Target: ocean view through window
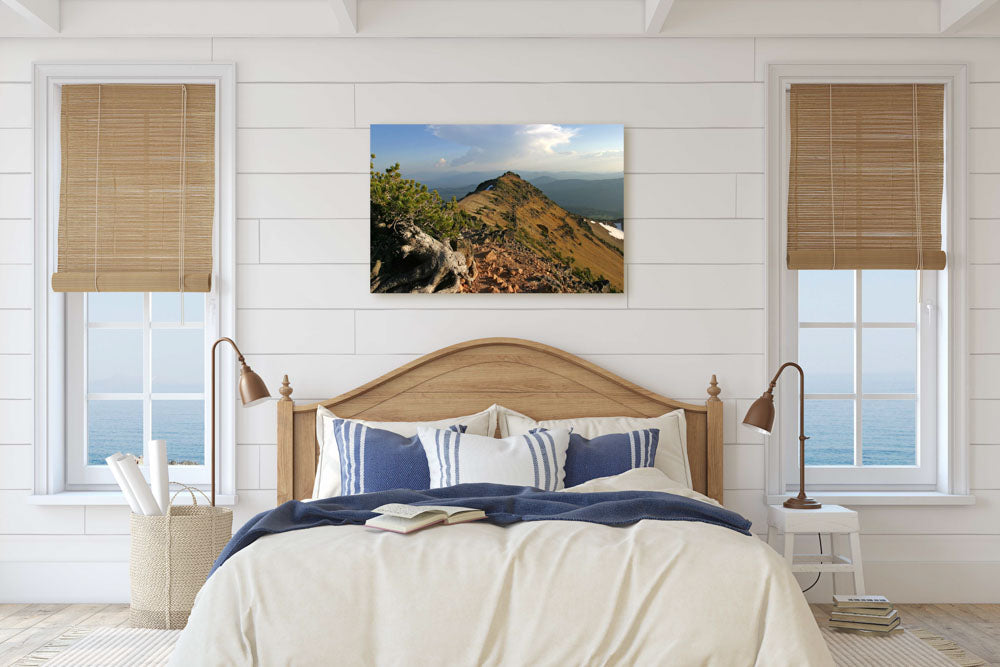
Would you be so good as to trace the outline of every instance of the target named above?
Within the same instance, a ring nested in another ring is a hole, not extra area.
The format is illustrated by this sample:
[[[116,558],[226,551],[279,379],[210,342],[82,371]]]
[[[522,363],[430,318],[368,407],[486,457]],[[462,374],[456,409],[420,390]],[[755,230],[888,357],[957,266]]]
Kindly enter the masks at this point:
[[[166,439],[168,460],[174,465],[203,465],[205,461],[204,327],[205,315],[205,295],[200,293],[92,293],[86,296],[86,398],[85,461],[88,466],[103,466],[107,456],[120,451],[142,457],[145,443],[152,439]]]
[[[919,464],[918,418],[919,330],[919,274],[915,271],[873,270],[811,271],[798,271],[798,360],[806,370],[806,433],[810,438],[806,451],[806,466],[914,466]]]

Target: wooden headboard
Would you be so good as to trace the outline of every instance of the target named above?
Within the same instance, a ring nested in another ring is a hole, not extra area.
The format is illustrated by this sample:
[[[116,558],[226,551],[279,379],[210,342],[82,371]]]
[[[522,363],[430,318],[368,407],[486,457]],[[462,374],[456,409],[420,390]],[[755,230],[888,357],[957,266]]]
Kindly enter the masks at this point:
[[[475,413],[497,403],[540,420],[577,417],[624,416],[656,417],[672,409],[685,409],[687,428],[687,444],[694,489],[721,502],[723,493],[723,405],[718,396],[721,391],[713,374],[705,404],[682,403],[642,388],[572,354],[536,342],[511,338],[486,338],[456,344],[428,354],[362,386],[326,401],[299,406],[291,398],[292,389],[286,375],[280,390],[282,397],[278,402],[277,502],[308,498],[312,492],[318,455],[315,423],[317,406],[322,405],[340,417],[384,421],[425,421]]]

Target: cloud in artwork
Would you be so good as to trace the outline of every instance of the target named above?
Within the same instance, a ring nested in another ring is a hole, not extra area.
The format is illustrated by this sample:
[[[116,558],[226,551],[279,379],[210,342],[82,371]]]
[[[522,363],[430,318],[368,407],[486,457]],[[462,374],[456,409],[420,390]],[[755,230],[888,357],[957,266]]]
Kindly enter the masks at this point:
[[[580,128],[551,124],[527,125],[430,125],[426,128],[436,137],[463,149],[457,155],[446,161],[448,166],[457,170],[479,170],[534,169],[538,170],[571,169],[601,171],[613,171],[623,160],[623,150],[604,150],[593,152],[579,152],[572,149],[573,140],[580,134]],[[437,164],[442,167],[440,159]]]
[[[411,178],[427,178],[439,183],[444,179],[472,173],[475,177],[462,182],[467,183],[509,170],[521,173],[557,175],[565,173],[619,176],[624,172],[624,130],[621,124],[601,124],[579,125],[541,123],[537,124],[428,125],[424,124],[375,124],[371,126],[371,152],[376,155],[374,167],[380,171],[399,162],[404,173]]]

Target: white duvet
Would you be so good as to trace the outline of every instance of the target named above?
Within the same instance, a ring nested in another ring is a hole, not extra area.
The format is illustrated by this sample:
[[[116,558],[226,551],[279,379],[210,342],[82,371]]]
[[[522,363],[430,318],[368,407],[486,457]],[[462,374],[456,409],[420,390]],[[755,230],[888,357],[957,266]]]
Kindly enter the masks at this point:
[[[567,521],[527,522],[503,528],[483,523],[438,527],[407,536],[356,526],[320,527],[265,537],[233,556],[205,583],[172,658],[172,665],[436,665],[788,665],[833,665],[832,660],[798,585],[782,559],[762,541],[725,528],[694,522],[645,520],[626,528]],[[714,502],[678,486],[656,469],[642,469],[589,483],[574,490],[663,490]]]

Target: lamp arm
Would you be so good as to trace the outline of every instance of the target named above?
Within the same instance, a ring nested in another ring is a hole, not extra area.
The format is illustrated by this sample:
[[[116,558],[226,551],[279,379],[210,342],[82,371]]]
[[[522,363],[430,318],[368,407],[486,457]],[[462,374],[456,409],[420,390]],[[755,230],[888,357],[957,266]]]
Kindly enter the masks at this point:
[[[784,369],[790,366],[795,368],[799,371],[800,377],[800,388],[804,390],[804,373],[802,368],[796,362],[784,362],[778,369],[770,382],[770,388],[773,389],[776,385],[778,379]]]
[[[799,376],[799,449],[798,455],[799,469],[799,492],[796,497],[786,499],[782,506],[792,509],[817,509],[822,507],[821,503],[807,497],[805,493],[805,441],[809,438],[805,435],[804,418],[804,405],[805,395],[804,372],[801,366],[794,362],[785,362],[780,366],[770,382],[769,386],[760,399],[755,402],[748,411],[745,422],[752,426],[756,425],[751,417],[760,402],[767,406],[762,414],[767,414],[767,425],[773,424],[774,406],[773,391],[782,372],[790,366],[798,370]],[[756,412],[762,412],[759,408]]]
[[[216,475],[216,349],[219,344],[225,341],[231,345],[237,354],[238,360],[241,364],[245,365],[244,357],[233,340],[227,337],[221,337],[213,343],[210,354],[211,358],[211,461],[210,469],[211,483],[210,505],[214,507],[215,503]]]
[[[227,337],[222,337],[215,341],[211,349],[211,355],[214,364],[216,347],[224,341],[229,343],[233,348],[237,355],[239,362],[244,363],[245,359],[241,352],[233,340]]]
[[[801,442],[809,438],[804,433],[804,373],[801,366],[794,362],[784,362],[779,368],[770,382],[769,391],[773,391],[780,375],[788,367],[793,367],[798,370],[800,376],[799,401],[799,438]]]
[[[798,370],[800,378],[799,385],[799,457],[800,479],[800,488],[798,496],[799,499],[806,499],[804,486],[805,466],[804,458],[805,452],[804,450],[805,442],[809,437],[805,435],[804,420],[804,372],[800,365],[794,362],[785,362],[778,369],[770,383],[769,392],[775,388],[778,379],[784,369],[791,366]]]

